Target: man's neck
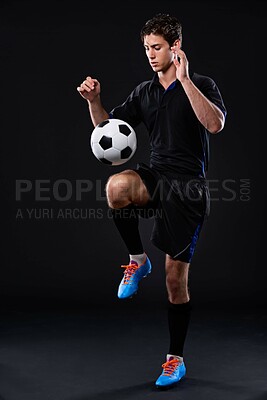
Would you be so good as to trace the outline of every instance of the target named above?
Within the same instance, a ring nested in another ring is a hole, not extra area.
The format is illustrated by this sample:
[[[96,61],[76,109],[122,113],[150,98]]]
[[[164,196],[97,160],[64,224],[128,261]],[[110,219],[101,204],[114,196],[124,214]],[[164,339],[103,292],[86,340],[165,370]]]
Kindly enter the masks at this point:
[[[174,65],[175,64],[171,64],[169,68],[164,72],[162,71],[158,72],[158,76],[160,84],[166,89],[176,80],[176,69]]]

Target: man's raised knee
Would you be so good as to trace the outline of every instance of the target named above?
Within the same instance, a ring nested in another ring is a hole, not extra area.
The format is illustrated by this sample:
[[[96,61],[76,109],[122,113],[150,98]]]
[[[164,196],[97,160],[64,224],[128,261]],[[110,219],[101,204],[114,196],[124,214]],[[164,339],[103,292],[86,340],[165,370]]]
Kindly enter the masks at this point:
[[[111,208],[120,208],[125,207],[131,203],[137,205],[143,206],[149,201],[150,197],[145,185],[144,184],[138,173],[132,170],[126,170],[122,172],[111,176],[108,181],[106,186],[106,190],[108,203]]]
[[[113,174],[108,180],[106,186],[106,190],[108,205],[112,208],[121,208],[126,206],[131,203],[131,174],[124,172],[123,173]]]

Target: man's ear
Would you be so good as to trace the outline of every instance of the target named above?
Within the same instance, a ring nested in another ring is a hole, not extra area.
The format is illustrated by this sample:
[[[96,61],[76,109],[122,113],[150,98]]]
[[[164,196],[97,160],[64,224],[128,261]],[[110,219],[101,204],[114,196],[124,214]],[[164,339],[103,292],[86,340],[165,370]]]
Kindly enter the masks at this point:
[[[178,46],[179,50],[181,47],[181,41],[182,40],[179,39],[175,40],[175,41],[173,45],[174,46]]]

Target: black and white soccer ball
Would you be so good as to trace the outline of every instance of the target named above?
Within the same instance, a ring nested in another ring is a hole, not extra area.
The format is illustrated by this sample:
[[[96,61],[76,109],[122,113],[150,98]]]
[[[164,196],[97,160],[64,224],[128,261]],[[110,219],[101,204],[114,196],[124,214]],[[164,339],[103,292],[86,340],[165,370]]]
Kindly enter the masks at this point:
[[[103,121],[96,126],[92,132],[90,142],[92,151],[95,156],[100,162],[113,166],[121,165],[128,161],[135,153],[137,146],[137,137],[133,128],[126,122],[119,119],[111,118]]]

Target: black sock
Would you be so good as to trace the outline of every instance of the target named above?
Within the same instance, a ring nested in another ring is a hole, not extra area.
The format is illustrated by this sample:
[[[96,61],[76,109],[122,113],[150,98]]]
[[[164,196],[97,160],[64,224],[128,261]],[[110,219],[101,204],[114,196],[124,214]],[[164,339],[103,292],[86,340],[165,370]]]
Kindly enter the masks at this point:
[[[183,357],[184,345],[187,333],[191,312],[191,305],[190,301],[182,304],[174,304],[169,302],[168,307],[168,321],[169,327],[170,341],[169,354],[171,354]]]
[[[139,231],[139,218],[137,209],[135,205],[131,205],[118,209],[112,209],[113,219],[128,250],[129,254],[141,254],[144,252],[142,243]]]

